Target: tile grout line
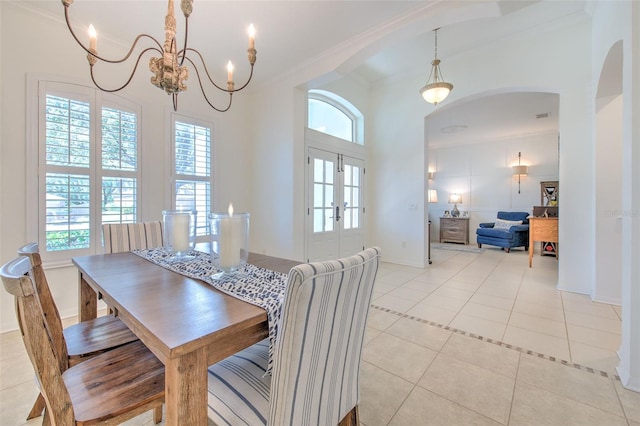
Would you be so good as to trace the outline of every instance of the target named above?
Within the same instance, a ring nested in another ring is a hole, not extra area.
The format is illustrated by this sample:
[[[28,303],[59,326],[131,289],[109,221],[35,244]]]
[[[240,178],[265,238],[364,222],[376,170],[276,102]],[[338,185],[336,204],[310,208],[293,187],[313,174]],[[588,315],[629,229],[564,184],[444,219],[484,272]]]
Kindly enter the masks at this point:
[[[620,381],[620,377],[616,374],[611,374],[607,372],[578,364],[552,356],[539,353],[535,351],[527,349],[500,341],[495,339],[489,338],[452,327],[447,326],[417,317],[372,304],[371,303],[370,307],[383,312],[389,313],[411,320],[423,323],[459,334],[497,345],[503,347],[514,350],[518,352],[550,361],[580,370],[599,375],[602,377],[613,379]]]

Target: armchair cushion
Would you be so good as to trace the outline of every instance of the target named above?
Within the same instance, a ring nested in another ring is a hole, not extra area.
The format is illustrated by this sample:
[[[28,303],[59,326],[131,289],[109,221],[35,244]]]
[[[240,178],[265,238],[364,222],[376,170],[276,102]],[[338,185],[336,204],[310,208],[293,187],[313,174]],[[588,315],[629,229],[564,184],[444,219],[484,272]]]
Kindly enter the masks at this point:
[[[514,220],[510,220],[496,219],[495,223],[494,224],[494,229],[504,229],[509,230],[512,226],[517,225],[521,225],[523,221],[519,220],[515,221]]]

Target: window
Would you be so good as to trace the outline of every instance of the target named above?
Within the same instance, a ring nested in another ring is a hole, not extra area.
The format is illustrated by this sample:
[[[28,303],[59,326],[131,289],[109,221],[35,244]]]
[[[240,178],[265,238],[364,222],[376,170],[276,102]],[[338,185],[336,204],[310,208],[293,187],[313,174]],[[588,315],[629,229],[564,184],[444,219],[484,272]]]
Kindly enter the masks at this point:
[[[310,90],[308,96],[308,128],[351,142],[363,145],[363,117],[359,110],[345,99],[331,92],[320,90]]]
[[[174,155],[175,209],[197,210],[196,227],[196,236],[202,236],[208,235],[208,226],[207,219],[211,209],[212,176],[211,169],[211,125],[174,114],[173,124],[174,146]]]
[[[133,222],[137,220],[139,169],[138,165],[139,149],[139,107],[118,97],[101,94],[93,89],[72,84],[38,81],[38,156],[39,170],[44,171],[37,176],[38,200],[38,239],[41,252],[50,260],[61,260],[76,255],[96,253],[101,245],[101,234],[100,225],[104,222],[116,223]]]

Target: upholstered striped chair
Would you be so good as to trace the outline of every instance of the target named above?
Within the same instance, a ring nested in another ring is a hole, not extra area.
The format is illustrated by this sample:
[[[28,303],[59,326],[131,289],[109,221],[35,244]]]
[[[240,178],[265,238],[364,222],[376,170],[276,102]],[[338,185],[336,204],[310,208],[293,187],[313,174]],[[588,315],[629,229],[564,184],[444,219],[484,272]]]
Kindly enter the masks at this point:
[[[324,426],[358,424],[359,373],[365,328],[375,279],[379,264],[380,250],[375,246],[345,259],[299,265],[292,268],[289,275],[273,360],[273,376],[265,375],[269,354],[269,340],[263,341],[210,367],[208,377],[208,394],[209,416],[217,425],[232,424],[291,426],[318,425]]]
[[[129,251],[135,249],[144,249],[163,246],[163,221],[151,221],[149,222],[125,223],[108,223],[102,224],[103,240],[104,253],[116,253]],[[109,305],[109,313],[118,316],[117,310]]]
[[[104,247],[104,253],[113,253],[129,251],[135,249],[143,249],[163,246],[163,226],[162,221],[150,221],[150,222],[102,224]]]

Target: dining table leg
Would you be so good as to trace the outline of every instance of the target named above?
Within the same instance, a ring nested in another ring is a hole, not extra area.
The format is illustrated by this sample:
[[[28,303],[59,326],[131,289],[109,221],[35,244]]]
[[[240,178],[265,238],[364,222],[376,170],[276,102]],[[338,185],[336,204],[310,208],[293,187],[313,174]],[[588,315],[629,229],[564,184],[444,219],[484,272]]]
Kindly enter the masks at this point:
[[[208,425],[207,406],[207,354],[204,347],[175,358],[165,359],[165,388],[166,424],[172,426],[181,426],[185,425],[204,426]]]
[[[79,307],[78,309],[79,321],[85,321],[97,318],[97,294],[84,278],[81,272],[79,272],[79,284],[78,291],[79,289],[78,299]]]

